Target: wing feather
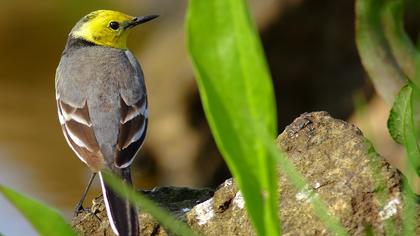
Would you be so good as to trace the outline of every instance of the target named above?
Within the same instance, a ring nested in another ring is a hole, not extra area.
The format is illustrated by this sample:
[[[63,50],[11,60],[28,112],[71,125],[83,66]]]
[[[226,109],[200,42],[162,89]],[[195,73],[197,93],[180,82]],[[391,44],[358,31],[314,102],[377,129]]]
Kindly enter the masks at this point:
[[[126,103],[121,96],[120,103],[121,114],[119,134],[117,146],[117,152],[115,160],[115,163],[117,166],[122,168],[130,165],[141,146],[143,144],[146,133],[147,127],[147,100],[145,96],[143,96],[134,104],[130,106]]]
[[[103,165],[103,158],[93,130],[92,125],[89,114],[88,106],[86,100],[81,108],[72,107],[73,106],[64,102],[60,99],[57,100],[60,122],[65,136],[68,143],[73,150],[82,161],[88,164],[88,166],[94,170],[100,170]]]

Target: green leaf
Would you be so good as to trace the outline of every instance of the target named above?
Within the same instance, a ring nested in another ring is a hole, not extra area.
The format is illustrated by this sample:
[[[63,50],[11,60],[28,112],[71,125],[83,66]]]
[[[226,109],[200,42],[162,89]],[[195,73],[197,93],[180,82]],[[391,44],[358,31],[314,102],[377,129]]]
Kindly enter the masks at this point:
[[[356,0],[356,43],[363,66],[368,73],[378,93],[388,104],[392,104],[401,87],[404,86],[405,82],[404,75],[398,66],[387,43],[382,26],[381,15],[385,1],[383,0]]]
[[[403,144],[404,142],[404,122],[405,118],[403,117],[407,114],[404,114],[405,111],[410,104],[411,103],[412,87],[406,84],[401,90],[394,102],[394,104],[390,112],[390,115],[387,123],[389,132],[396,143]]]
[[[155,218],[163,226],[169,230],[176,235],[187,236],[196,236],[197,234],[192,231],[186,224],[174,218],[171,213],[161,208],[155,203],[134,190],[123,182],[116,176],[109,172],[103,172],[104,179],[109,186],[116,192],[121,196],[128,199],[132,204],[141,209],[147,212]]]
[[[279,223],[277,207],[277,181],[274,160],[269,157],[259,135],[254,128],[258,123],[274,140],[277,132],[276,123],[276,108],[272,83],[260,41],[247,7],[246,0],[214,0],[208,1],[190,0],[187,19],[187,30],[188,46],[194,67],[200,93],[207,119],[216,142],[239,186],[245,199],[247,209],[254,227],[259,235],[279,235]]]
[[[416,101],[415,105],[419,101],[418,96],[419,93],[418,90],[413,83],[409,82],[406,86],[404,86],[401,90],[396,99],[391,111],[388,121],[388,129],[391,135],[395,141],[399,143],[404,145],[406,152],[408,158],[411,166],[419,176],[420,172],[420,152],[419,148],[417,144],[418,136],[417,127],[415,123],[415,118],[413,110],[413,102]]]
[[[2,185],[0,185],[0,192],[15,206],[32,225],[39,234],[47,236],[54,235],[66,236],[69,235],[74,236],[76,235],[72,228],[67,224],[65,220],[56,210],[49,207],[33,199],[23,195],[13,190]]]

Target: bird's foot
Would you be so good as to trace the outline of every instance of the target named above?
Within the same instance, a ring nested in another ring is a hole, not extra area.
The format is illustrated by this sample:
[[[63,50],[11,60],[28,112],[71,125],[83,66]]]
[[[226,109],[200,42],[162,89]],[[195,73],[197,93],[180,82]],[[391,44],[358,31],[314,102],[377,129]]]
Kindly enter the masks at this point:
[[[74,217],[78,216],[80,213],[85,212],[90,212],[90,210],[89,209],[85,209],[82,204],[77,204],[74,210]]]
[[[75,217],[82,213],[86,213],[87,216],[91,215],[95,217],[97,220],[101,222],[101,220],[97,214],[98,213],[100,213],[96,210],[98,209],[85,208],[81,205],[77,205],[74,212],[74,217]]]

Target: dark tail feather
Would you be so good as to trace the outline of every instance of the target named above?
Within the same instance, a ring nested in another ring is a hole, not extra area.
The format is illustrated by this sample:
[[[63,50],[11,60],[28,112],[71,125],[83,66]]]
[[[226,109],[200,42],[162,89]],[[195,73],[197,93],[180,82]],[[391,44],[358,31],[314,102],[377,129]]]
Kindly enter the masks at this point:
[[[130,204],[128,200],[120,197],[103,181],[102,173],[100,171],[99,173],[103,196],[106,207],[108,218],[110,222],[112,229],[116,235],[123,236],[139,236],[139,223],[137,209]],[[132,184],[131,179],[130,168],[125,168],[123,169],[119,169],[118,173],[113,172],[122,178],[124,182],[130,185]]]

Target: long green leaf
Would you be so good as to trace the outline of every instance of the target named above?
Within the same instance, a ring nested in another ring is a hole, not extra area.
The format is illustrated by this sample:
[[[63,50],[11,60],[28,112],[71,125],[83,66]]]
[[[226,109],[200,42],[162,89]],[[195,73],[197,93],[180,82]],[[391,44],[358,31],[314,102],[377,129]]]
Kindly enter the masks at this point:
[[[154,217],[163,226],[169,230],[176,235],[187,236],[196,236],[197,234],[192,231],[186,224],[174,218],[171,213],[165,210],[158,206],[151,200],[145,197],[128,186],[115,176],[108,172],[103,172],[104,178],[107,184],[116,192],[121,196],[128,199],[135,206],[144,210]]]
[[[359,53],[364,67],[368,73],[377,91],[384,100],[390,105],[392,104],[401,87],[405,85],[404,75],[398,66],[386,41],[381,20],[381,13],[384,6],[384,0],[356,0],[356,41]]]
[[[270,76],[259,39],[249,13],[246,2],[242,0],[213,0],[209,1],[191,0],[189,4],[187,23],[188,48],[192,59],[203,105],[212,132],[217,144],[239,185],[245,199],[247,209],[258,235],[279,235],[279,222],[277,210],[277,195],[276,176],[274,160],[270,159],[258,135],[251,127],[260,122],[274,140],[276,133],[276,112],[274,94]]]
[[[405,75],[418,85],[420,84],[414,81],[415,77],[415,65],[416,49],[413,43],[406,33],[404,29],[403,21],[404,7],[404,0],[386,0],[383,10],[383,22],[385,35],[388,41],[393,54],[400,68],[404,71]]]
[[[2,185],[0,185],[0,191],[26,218],[40,235],[51,236],[49,235],[71,236],[75,236],[76,234],[66,222],[64,218],[55,210],[33,199],[23,195],[13,190]]]
[[[409,101],[406,105],[405,109],[402,114],[404,118],[403,121],[404,147],[405,145],[406,154],[413,169],[414,169],[418,176],[420,175],[420,152],[417,141],[418,141],[417,128],[414,121],[413,104],[413,100],[412,100],[414,92],[411,92]],[[412,84],[409,85],[412,91],[416,88],[411,88]]]
[[[412,192],[412,190],[409,185],[409,181],[407,179],[412,177],[414,176],[407,176],[409,177],[403,179],[403,216],[402,221],[403,231],[402,235],[407,236],[412,236],[416,235],[416,220],[417,222],[416,216],[417,204],[416,200],[417,196]]]

